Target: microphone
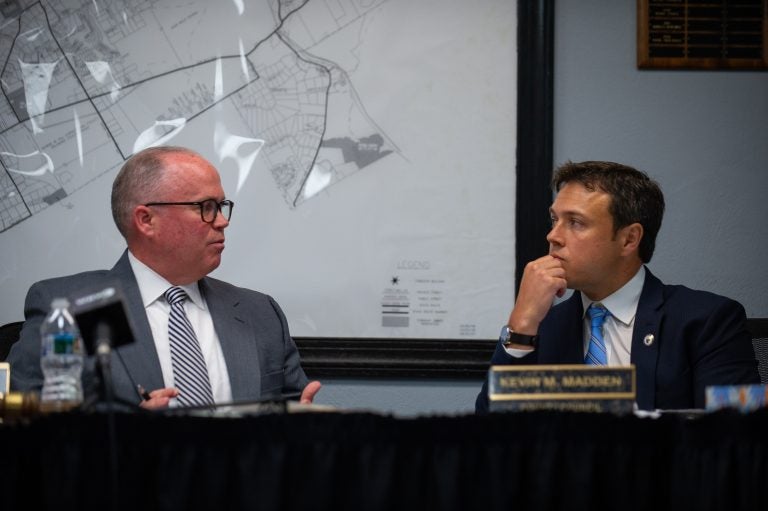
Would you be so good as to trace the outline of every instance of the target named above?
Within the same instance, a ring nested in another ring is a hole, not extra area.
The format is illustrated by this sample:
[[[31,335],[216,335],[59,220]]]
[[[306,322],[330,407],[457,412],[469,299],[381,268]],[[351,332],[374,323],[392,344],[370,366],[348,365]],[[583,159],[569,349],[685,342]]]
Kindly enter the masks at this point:
[[[132,323],[126,311],[124,304],[124,297],[121,287],[116,282],[109,285],[74,299],[72,311],[74,318],[78,325],[88,355],[98,355],[99,343],[106,343],[108,348],[113,348],[134,342]]]
[[[95,355],[101,380],[102,396],[110,407],[114,397],[111,367],[111,354],[114,348],[134,342],[132,323],[126,311],[122,289],[119,284],[115,282],[99,288],[73,300],[72,314],[78,325],[85,348],[86,353],[91,356]],[[114,351],[118,356],[120,351]]]

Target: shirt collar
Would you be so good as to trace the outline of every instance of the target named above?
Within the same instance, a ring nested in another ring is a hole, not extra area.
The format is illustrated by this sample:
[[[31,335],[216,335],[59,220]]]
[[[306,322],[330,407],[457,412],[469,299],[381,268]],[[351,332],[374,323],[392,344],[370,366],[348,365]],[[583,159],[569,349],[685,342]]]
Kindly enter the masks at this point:
[[[634,319],[644,283],[646,272],[644,266],[641,266],[637,273],[622,287],[604,299],[600,301],[614,318],[626,325],[630,325]],[[586,297],[585,294],[581,293],[584,315],[593,301]]]
[[[165,279],[134,256],[129,249],[128,254],[129,261],[138,285],[144,307],[147,308],[157,300],[162,298],[166,290],[174,286]],[[205,310],[205,303],[201,295],[197,282],[186,285],[178,286],[186,292],[190,300],[199,308]]]

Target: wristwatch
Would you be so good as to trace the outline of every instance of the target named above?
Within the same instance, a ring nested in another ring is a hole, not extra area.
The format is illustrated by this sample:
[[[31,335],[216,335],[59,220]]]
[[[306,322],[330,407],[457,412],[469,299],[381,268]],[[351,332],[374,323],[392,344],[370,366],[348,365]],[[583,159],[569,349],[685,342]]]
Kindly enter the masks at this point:
[[[508,325],[504,325],[501,330],[499,340],[505,348],[510,348],[512,344],[526,346],[536,347],[538,340],[538,335],[528,335],[517,333],[510,329]]]

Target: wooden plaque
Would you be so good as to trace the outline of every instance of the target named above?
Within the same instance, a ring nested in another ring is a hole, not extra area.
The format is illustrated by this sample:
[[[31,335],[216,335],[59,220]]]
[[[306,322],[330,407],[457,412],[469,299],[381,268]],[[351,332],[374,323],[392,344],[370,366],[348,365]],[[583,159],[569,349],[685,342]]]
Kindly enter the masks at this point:
[[[768,69],[768,0],[638,0],[638,69]]]

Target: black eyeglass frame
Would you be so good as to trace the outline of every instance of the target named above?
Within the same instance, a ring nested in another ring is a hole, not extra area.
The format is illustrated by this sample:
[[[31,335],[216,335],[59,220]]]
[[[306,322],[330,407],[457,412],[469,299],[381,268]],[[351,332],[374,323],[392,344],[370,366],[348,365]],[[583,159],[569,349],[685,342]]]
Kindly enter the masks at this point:
[[[228,214],[225,215],[228,222],[229,221],[234,207],[234,202],[226,199],[219,202],[214,199],[207,199],[203,201],[185,202],[153,202],[142,204],[147,207],[152,206],[170,206],[179,205],[198,206],[200,210],[200,215],[203,222],[211,224],[215,222],[217,217],[220,212],[224,215],[222,211],[222,207],[228,207]],[[214,211],[213,218],[209,221],[205,219],[204,212],[204,205],[214,203],[216,207],[212,210]]]

